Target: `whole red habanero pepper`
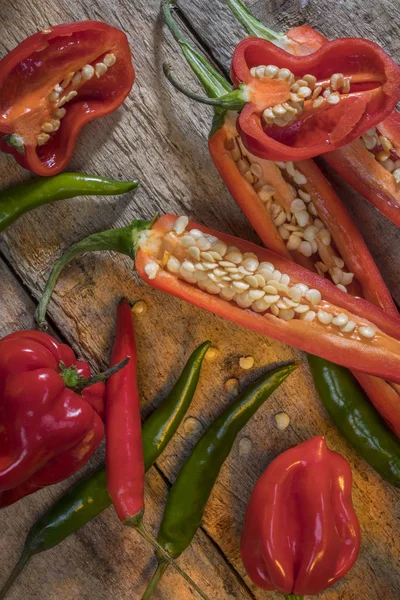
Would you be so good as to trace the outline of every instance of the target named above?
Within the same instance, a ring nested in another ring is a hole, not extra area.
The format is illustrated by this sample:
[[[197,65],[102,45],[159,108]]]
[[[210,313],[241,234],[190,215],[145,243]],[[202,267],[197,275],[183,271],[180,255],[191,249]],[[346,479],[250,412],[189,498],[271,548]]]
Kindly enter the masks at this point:
[[[351,491],[352,476],[349,464],[341,455],[328,449],[324,437],[316,437],[284,452],[273,460],[258,481],[253,491],[246,511],[241,543],[241,555],[246,570],[253,582],[262,589],[301,596],[318,594],[330,587],[350,570],[356,561],[360,546],[360,528],[352,503]]]
[[[37,331],[20,331],[9,335],[0,340],[0,507],[6,506],[43,487],[60,482],[74,473],[88,460],[100,443],[105,432],[102,418],[104,414],[105,387],[101,380],[109,374],[97,375],[90,379],[90,369],[88,364],[77,360],[71,348],[45,333]]]
[[[0,150],[13,154],[20,165],[39,175],[54,175],[66,167],[73,153],[79,133],[85,123],[114,111],[124,101],[134,83],[134,72],[127,37],[123,32],[105,23],[93,21],[83,21],[49,27],[29,37],[10,52],[0,62]]]
[[[323,155],[324,159],[351,185],[381,212],[400,228],[400,114],[396,109],[359,139],[346,146]],[[229,6],[250,35],[264,38],[291,53],[297,56],[304,56],[316,51],[328,42],[327,38],[308,26],[302,26],[291,29],[284,34],[272,31],[257,20],[240,0],[226,0]]]
[[[209,142],[209,151],[218,171],[235,200],[249,220],[267,248],[331,280],[341,289],[353,295],[363,297],[398,318],[398,312],[391,295],[359,231],[339,198],[313,160],[277,163],[256,157],[245,148],[239,137],[237,126],[237,113],[217,110]],[[230,91],[232,87],[199,52],[194,49],[183,36],[172,17],[170,0],[163,2],[164,20],[180,46],[186,59],[209,96],[214,97]],[[354,372],[372,402],[396,435],[400,436],[400,400],[398,386],[372,376]],[[296,39],[302,39],[301,32],[297,32]]]

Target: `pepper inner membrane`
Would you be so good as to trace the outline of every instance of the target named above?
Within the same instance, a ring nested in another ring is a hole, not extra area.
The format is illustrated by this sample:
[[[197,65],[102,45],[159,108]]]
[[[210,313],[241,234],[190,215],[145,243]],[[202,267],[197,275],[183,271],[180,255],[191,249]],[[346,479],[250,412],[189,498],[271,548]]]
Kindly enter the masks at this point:
[[[0,119],[12,130],[10,134],[13,138],[13,144],[21,147],[25,145],[36,146],[40,157],[40,148],[52,140],[61,127],[69,106],[73,105],[75,99],[80,101],[98,96],[101,99],[95,82],[106,74],[117,63],[117,56],[111,51],[91,50],[90,54],[82,46],[87,45],[84,31],[70,36],[56,37],[49,41],[47,46],[37,51],[18,63],[9,74],[0,92]]]
[[[299,319],[321,326],[338,335],[350,337],[365,344],[377,342],[381,335],[370,323],[363,323],[360,319],[344,309],[339,309],[323,299],[320,290],[310,288],[305,283],[292,281],[289,275],[281,272],[270,262],[260,262],[256,254],[249,252],[241,252],[238,248],[228,245],[214,236],[206,234],[195,228],[187,230],[188,218],[183,216],[177,218],[171,231],[162,234],[152,231],[146,233],[146,239],[142,240],[141,247],[152,259],[145,264],[145,271],[149,279],[155,279],[161,270],[165,270],[188,283],[195,285],[209,294],[218,295],[224,300],[231,302],[244,309],[251,308],[254,312],[269,315],[288,321]]]

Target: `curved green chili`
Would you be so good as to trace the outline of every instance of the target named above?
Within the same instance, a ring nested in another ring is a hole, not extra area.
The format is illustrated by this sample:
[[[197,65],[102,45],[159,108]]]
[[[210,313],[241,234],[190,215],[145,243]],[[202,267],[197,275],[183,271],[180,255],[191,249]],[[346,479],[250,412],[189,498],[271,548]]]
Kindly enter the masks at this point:
[[[50,549],[57,545],[70,535],[79,529],[111,505],[111,500],[107,491],[105,465],[70,489],[32,526],[26,538],[22,554],[9,578],[0,591],[0,600],[4,599],[7,592],[24,567],[34,555]],[[177,430],[194,396],[199,378],[204,357],[212,342],[206,341],[197,347],[191,355],[173,388],[166,398],[145,422],[142,428],[143,446],[146,472],[148,471],[163,451]]]
[[[396,486],[400,486],[400,443],[388,429],[379,414],[370,402],[355,378],[347,369],[312,355],[307,355],[316,388],[322,402],[331,418],[344,437],[371,466],[387,481]]]
[[[208,499],[222,466],[229,454],[237,435],[267,398],[271,395],[296,367],[294,363],[287,363],[271,369],[247,388],[214,422],[199,440],[181,469],[169,493],[157,541],[173,558],[177,558],[190,544],[201,522]],[[142,599],[149,600],[168,565],[163,557],[158,557],[158,567]]]
[[[41,177],[25,181],[0,192],[0,232],[4,231],[7,227],[25,213],[42,205],[65,199],[71,198],[81,195],[120,195],[135,189],[139,186],[139,181],[135,180],[126,182],[97,176],[78,173],[62,173],[52,177]]]

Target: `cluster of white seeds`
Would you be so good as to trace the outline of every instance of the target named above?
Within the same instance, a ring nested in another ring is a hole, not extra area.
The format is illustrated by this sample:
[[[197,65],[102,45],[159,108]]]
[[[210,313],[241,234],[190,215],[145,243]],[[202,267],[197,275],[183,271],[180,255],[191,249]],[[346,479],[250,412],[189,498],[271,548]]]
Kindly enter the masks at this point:
[[[345,77],[340,73],[336,73],[331,76],[329,83],[324,83],[318,84],[316,77],[310,74],[306,74],[301,78],[296,79],[294,75],[289,69],[285,68],[280,69],[274,65],[261,65],[250,68],[250,74],[258,79],[275,79],[287,81],[290,86],[290,99],[286,102],[265,109],[263,113],[263,118],[268,125],[277,125],[282,127],[286,125],[303,112],[304,108],[304,101],[308,99],[313,101],[312,104],[313,108],[318,108],[325,102],[331,105],[339,104],[341,98],[340,93],[347,94],[350,90],[350,79]]]
[[[290,276],[277,270],[271,262],[260,262],[257,256],[250,252],[243,253],[236,247],[230,247],[222,241],[197,229],[186,230],[189,218],[182,216],[177,218],[172,231],[164,236],[164,248],[174,248],[174,251],[165,251],[161,260],[148,262],[144,268],[149,279],[155,279],[161,269],[165,268],[169,272],[208,293],[214,295],[219,295],[222,299],[233,302],[241,308],[246,309],[251,308],[254,312],[270,314],[285,321],[300,319],[311,323],[315,319],[323,325],[335,327],[338,333],[349,334],[355,332],[365,339],[374,339],[376,332],[371,326],[359,326],[343,312],[330,312],[321,304],[322,298],[320,291],[312,288],[303,283],[291,284]]]
[[[318,217],[318,213],[309,193],[302,186],[306,185],[308,180],[292,161],[276,163],[285,178],[293,199],[287,206],[283,206],[275,196],[276,189],[263,179],[263,174],[260,160],[252,155],[244,146],[239,137],[231,140],[230,147],[231,154],[244,178],[252,185],[271,216],[280,236],[284,240],[289,251],[296,251],[309,258],[315,255],[320,259],[314,265],[317,272],[322,278],[328,273],[333,281],[342,291],[347,291],[346,287],[352,283],[354,277],[353,273],[344,271],[345,264],[342,258],[337,255],[331,244],[331,236],[329,231]]]
[[[392,174],[397,184],[400,183],[400,160],[396,153],[390,140],[386,137],[380,134],[376,128],[372,128],[362,135],[362,139],[368,151],[372,153],[377,161],[380,162],[383,167]]]
[[[62,119],[66,113],[65,104],[77,96],[78,90],[83,84],[94,76],[98,78],[105,74],[109,67],[113,66],[116,61],[116,56],[111,53],[105,55],[102,62],[98,62],[93,66],[89,64],[84,65],[80,71],[68,73],[64,79],[53,88],[48,97],[49,100],[54,106],[52,118],[41,125],[41,133],[36,136],[38,146],[46,144],[49,139],[51,133],[58,131]]]

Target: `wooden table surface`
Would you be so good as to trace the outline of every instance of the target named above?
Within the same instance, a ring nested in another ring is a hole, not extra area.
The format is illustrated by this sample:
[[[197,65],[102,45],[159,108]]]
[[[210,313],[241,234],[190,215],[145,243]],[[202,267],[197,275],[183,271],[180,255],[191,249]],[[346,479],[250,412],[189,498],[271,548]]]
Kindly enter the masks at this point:
[[[53,330],[96,369],[107,366],[113,334],[116,305],[120,296],[145,299],[149,310],[137,320],[141,392],[145,416],[164,398],[192,349],[208,337],[219,350],[217,360],[205,364],[198,392],[188,414],[206,427],[231,400],[223,385],[226,379],[235,375],[243,386],[256,377],[267,363],[295,358],[300,367],[255,416],[239,436],[214,488],[200,531],[179,561],[212,599],[277,600],[283,596],[256,590],[245,573],[239,555],[239,540],[245,507],[253,486],[271,459],[290,446],[315,435],[324,434],[331,448],[345,454],[354,471],[354,503],[361,524],[362,546],[359,560],[349,575],[323,596],[324,600],[395,600],[400,598],[399,492],[388,485],[350,448],[331,424],[315,393],[303,353],[238,327],[149,288],[137,280],[129,260],[106,253],[84,257],[65,270],[48,310]],[[257,237],[225,189],[208,155],[206,139],[211,119],[211,108],[193,104],[173,91],[163,78],[161,64],[167,57],[192,90],[197,86],[171,37],[160,24],[158,0],[52,0],[3,0],[0,5],[0,47],[2,56],[29,35],[49,25],[84,19],[100,19],[123,29],[129,37],[138,76],[129,98],[117,112],[85,126],[69,169],[123,178],[139,177],[143,184],[137,194],[118,198],[81,198],[57,203],[25,216],[0,237],[0,336],[17,329],[34,327],[33,312],[53,260],[71,243],[92,232],[128,223],[132,218],[150,218],[155,211],[183,213],[209,226],[256,241]],[[34,558],[9,594],[9,600],[138,600],[154,567],[152,552],[132,531],[122,528],[111,508],[54,549]],[[281,30],[304,22],[317,27],[327,36],[364,35],[382,44],[396,59],[400,61],[399,23],[400,11],[391,0],[379,0],[372,5],[361,0],[271,0],[266,8],[264,0],[252,3],[255,14]],[[395,298],[400,302],[399,231],[324,166],[361,230]],[[185,19],[198,33],[196,41],[226,70],[233,47],[244,35],[221,0],[178,0]],[[82,477],[82,472],[70,480],[29,497],[0,512],[0,583],[4,580],[18,556],[30,524],[74,481]],[[197,437],[185,434],[184,424],[146,479],[147,523],[156,533],[169,485]],[[184,600],[197,597],[173,571],[168,573],[155,597],[161,600]],[[30,177],[7,155],[0,156],[1,187]],[[289,414],[292,422],[284,434],[275,429],[273,415],[283,410]],[[255,367],[250,372],[239,369],[239,356],[254,355]],[[238,446],[241,437],[251,438],[252,450],[248,456],[240,456]],[[102,446],[83,471],[88,473],[103,460],[104,450]]]

